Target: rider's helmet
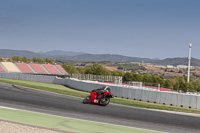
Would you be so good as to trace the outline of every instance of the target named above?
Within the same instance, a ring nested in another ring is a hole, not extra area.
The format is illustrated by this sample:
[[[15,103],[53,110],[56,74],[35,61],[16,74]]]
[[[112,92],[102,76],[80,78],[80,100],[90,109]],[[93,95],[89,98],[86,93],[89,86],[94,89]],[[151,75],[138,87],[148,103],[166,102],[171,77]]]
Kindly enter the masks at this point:
[[[107,90],[105,91],[110,92],[109,84],[108,86],[107,84],[104,88],[104,90]]]

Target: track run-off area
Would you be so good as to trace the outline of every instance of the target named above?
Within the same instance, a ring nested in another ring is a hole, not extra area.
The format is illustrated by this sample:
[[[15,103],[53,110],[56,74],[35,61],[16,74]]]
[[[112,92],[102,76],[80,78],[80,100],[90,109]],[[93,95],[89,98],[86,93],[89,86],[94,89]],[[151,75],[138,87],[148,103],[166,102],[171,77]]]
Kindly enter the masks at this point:
[[[110,104],[106,107],[92,104],[83,104],[82,102],[83,98],[81,98],[53,93],[43,91],[24,87],[16,86],[10,84],[0,83],[0,107],[0,120],[5,120],[38,126],[56,129],[65,131],[85,133],[86,132],[95,132],[99,133],[108,132],[136,132],[140,133],[149,132],[161,132],[184,133],[182,132],[193,133],[200,132],[200,117],[197,115],[192,116],[187,114],[171,113],[160,111],[149,110],[114,104]],[[8,107],[18,109],[18,110],[3,108],[1,107]]]

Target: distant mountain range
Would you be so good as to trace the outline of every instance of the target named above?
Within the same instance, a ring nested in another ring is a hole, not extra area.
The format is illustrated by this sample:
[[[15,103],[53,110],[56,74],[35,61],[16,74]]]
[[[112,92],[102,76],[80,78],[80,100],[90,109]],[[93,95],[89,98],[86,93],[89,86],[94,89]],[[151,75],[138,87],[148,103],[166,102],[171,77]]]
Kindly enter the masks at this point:
[[[178,57],[174,58],[167,58],[163,60],[160,60],[154,61],[154,63],[162,65],[175,65],[173,66],[180,65],[188,65],[188,58],[186,57],[182,58]],[[194,66],[200,66],[200,60],[195,58],[192,58],[191,61],[191,65]]]
[[[31,59],[34,57],[39,57],[45,59],[45,58],[60,59],[68,60],[87,61],[102,61],[121,62],[127,63],[130,62],[139,62],[150,63],[154,63],[162,65],[187,65],[188,61],[188,58],[169,58],[162,60],[157,59],[159,58],[153,59],[148,58],[130,57],[121,55],[109,54],[90,54],[81,52],[63,51],[58,50],[45,52],[41,52],[37,53],[29,51],[23,50],[16,50],[4,49],[0,49],[0,57],[5,57],[10,58],[14,56],[18,56],[22,57],[25,56],[30,59]],[[192,58],[191,63],[192,66],[200,66],[200,60],[198,59]]]
[[[52,50],[54,51],[43,52],[39,52],[40,54],[53,55],[58,55],[71,56],[75,56],[85,54],[87,53],[80,52],[66,51],[56,50]]]

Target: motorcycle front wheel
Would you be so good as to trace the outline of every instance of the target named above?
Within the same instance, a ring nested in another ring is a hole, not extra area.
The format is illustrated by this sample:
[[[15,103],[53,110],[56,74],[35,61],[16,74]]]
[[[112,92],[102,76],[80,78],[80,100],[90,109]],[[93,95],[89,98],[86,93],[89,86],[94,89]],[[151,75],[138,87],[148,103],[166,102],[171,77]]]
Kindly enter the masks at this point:
[[[85,104],[89,103],[90,99],[90,96],[88,96],[83,100],[83,104],[84,102]]]
[[[110,100],[110,98],[104,98],[100,100],[99,103],[101,106],[105,106],[109,104]]]

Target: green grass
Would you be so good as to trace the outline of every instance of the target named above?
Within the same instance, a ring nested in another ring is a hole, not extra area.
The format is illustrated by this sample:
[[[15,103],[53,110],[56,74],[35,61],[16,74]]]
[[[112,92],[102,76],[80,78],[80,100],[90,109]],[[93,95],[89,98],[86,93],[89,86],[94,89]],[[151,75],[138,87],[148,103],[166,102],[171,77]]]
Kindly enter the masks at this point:
[[[38,127],[42,127],[46,128],[53,129],[61,131],[66,131],[72,133],[94,133],[98,131],[100,133],[160,133],[162,132],[143,129],[128,127],[121,126],[108,124],[100,123],[92,121],[87,121],[78,119],[63,117],[56,116],[27,111],[21,110],[15,110],[3,108],[0,107],[0,120],[9,121],[15,122],[23,124],[36,126]]]
[[[0,78],[0,82],[1,82],[18,85],[41,90],[53,92],[61,94],[69,95],[79,97],[84,98],[89,95],[89,93],[76,90],[72,89],[62,85],[53,84],[47,83],[37,82],[20,80],[12,79],[6,79]],[[118,104],[131,106],[144,108],[155,109],[164,110],[181,112],[194,113],[200,114],[200,110],[187,108],[174,106],[165,105],[159,104],[151,103],[140,101],[133,100],[129,99],[117,98],[112,98],[111,101],[111,103],[115,103]]]
[[[28,81],[22,80],[10,79],[6,79],[0,78],[0,82],[12,84],[26,87],[42,90],[46,91],[53,92],[61,94],[69,95],[73,96],[80,97],[84,98],[89,95],[89,93],[75,90],[73,89],[71,89],[62,85],[47,83],[38,82]]]

